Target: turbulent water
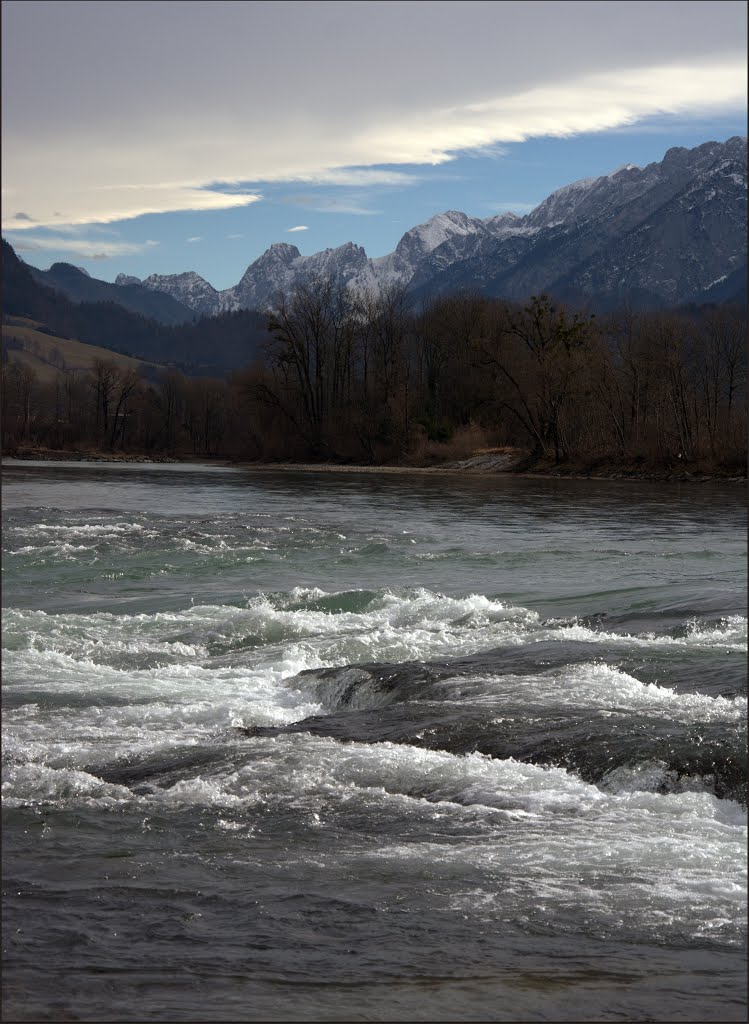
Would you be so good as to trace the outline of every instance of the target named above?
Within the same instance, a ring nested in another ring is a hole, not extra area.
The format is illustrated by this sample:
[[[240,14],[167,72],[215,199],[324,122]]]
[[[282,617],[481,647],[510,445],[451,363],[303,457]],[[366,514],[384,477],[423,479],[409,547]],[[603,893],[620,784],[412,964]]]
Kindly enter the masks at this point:
[[[7,465],[3,466],[4,1020],[331,1020],[741,1020],[745,1013],[746,843],[746,546],[744,496],[739,488],[491,478],[266,473],[195,466]]]

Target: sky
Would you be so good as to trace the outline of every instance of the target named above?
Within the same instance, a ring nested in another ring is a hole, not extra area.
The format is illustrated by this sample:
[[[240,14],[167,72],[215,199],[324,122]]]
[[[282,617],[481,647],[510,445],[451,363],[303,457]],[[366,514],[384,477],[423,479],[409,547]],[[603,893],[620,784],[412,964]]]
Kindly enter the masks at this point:
[[[479,218],[506,211],[526,214],[553,190],[577,179],[660,160],[668,149],[746,134],[747,7],[743,0],[566,0],[507,2],[365,0],[244,2],[161,0],[4,0],[2,7],[2,233],[26,262],[44,269],[56,261],[72,262],[100,279],[196,271],[218,289],[235,285],[249,264],[274,242],[294,243],[304,255],[354,240],[373,258],[391,252],[407,229],[451,208]]]

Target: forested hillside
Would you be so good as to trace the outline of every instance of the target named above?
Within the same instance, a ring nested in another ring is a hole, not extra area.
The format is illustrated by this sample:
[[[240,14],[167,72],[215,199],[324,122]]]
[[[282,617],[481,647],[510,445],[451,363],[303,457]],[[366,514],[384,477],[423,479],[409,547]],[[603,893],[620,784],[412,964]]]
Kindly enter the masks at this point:
[[[100,346],[146,361],[169,363],[190,375],[202,376],[221,375],[247,364],[267,338],[265,317],[250,310],[243,310],[196,322],[170,326],[134,313],[113,302],[76,302],[38,282],[16,255],[11,246],[3,240],[2,247],[3,291],[3,315],[27,318],[45,324],[53,334]]]

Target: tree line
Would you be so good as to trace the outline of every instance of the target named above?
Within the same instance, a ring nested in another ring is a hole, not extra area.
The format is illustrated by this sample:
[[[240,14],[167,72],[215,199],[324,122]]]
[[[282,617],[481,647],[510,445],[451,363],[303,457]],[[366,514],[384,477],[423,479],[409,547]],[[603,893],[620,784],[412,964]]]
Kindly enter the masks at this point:
[[[537,295],[522,305],[465,293],[436,298],[414,309],[403,289],[391,288],[377,295],[359,296],[329,280],[315,280],[277,299],[265,340],[251,364],[227,377],[189,378],[174,369],[147,375],[118,367],[114,361],[98,360],[89,372],[59,369],[44,382],[26,365],[3,353],[2,426],[6,452],[26,443],[60,448],[82,446],[155,455],[214,455],[262,461],[426,462],[469,454],[476,449],[509,446],[527,450],[529,463],[652,462],[708,465],[744,471],[746,452],[746,309],[731,305],[643,313],[626,308],[598,317]]]

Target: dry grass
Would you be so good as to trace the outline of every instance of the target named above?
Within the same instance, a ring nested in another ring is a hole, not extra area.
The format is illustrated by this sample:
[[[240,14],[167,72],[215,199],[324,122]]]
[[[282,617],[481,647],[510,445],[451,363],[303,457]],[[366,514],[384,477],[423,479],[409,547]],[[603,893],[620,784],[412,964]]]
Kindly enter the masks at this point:
[[[10,341],[14,337],[24,344],[24,349],[8,348],[8,359],[10,363],[17,362],[28,366],[35,371],[39,380],[45,383],[53,382],[60,371],[89,371],[96,360],[105,360],[113,362],[122,369],[137,369],[143,361],[94,345],[50,335],[37,329],[43,325],[34,321],[21,318],[12,318],[12,322],[2,325],[2,342]],[[155,363],[144,364],[157,367]]]
[[[441,464],[461,461],[479,454],[492,453],[497,450],[489,446],[489,438],[485,429],[472,423],[464,427],[457,428],[449,441],[441,442],[429,440],[424,433],[415,439],[411,452],[403,461],[414,466],[436,466]]]

